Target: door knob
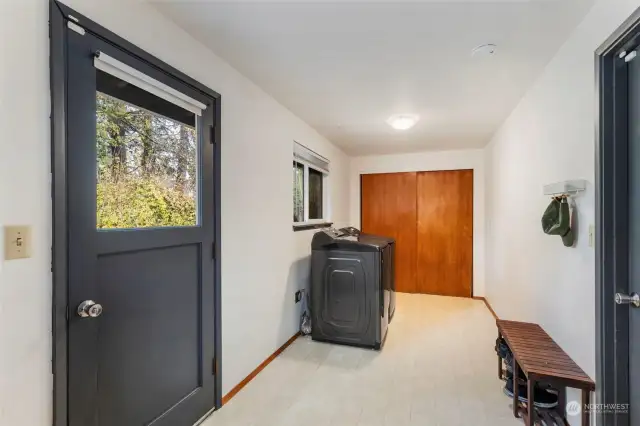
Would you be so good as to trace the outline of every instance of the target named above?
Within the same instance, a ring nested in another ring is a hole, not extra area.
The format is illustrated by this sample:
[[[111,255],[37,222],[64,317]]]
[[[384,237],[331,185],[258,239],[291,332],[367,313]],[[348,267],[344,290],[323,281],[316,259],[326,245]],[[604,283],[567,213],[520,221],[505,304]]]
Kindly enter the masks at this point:
[[[630,304],[634,306],[635,307],[640,307],[640,295],[637,293],[632,293],[629,295],[622,294],[618,292],[615,296],[615,300],[616,304],[622,305],[625,304]]]
[[[103,310],[102,305],[91,300],[88,300],[81,302],[77,309],[77,313],[79,317],[86,318],[94,318],[98,317],[102,314]]]

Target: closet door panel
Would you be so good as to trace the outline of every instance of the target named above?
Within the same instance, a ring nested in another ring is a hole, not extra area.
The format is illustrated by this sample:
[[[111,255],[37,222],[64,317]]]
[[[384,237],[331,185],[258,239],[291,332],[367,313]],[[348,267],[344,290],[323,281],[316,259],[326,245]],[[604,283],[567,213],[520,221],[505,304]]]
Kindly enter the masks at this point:
[[[415,291],[421,293],[453,296],[472,297],[473,247],[473,170],[455,170],[448,171],[418,172],[417,177],[417,213],[416,280]]]
[[[413,293],[418,292],[416,285],[416,172],[408,173],[393,173],[361,175],[361,227],[363,232],[390,237],[396,239],[395,266],[395,277],[396,291],[401,292]]]

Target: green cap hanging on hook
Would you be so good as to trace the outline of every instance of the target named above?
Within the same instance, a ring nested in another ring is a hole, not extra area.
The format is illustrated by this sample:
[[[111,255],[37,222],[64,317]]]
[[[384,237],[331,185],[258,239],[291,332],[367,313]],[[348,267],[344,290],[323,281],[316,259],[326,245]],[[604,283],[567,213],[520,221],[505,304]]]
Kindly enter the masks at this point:
[[[565,196],[560,198],[554,198],[543,214],[541,222],[543,231],[549,235],[560,235],[563,243],[567,247],[572,247],[575,240],[574,234],[571,228],[571,217],[569,205]]]

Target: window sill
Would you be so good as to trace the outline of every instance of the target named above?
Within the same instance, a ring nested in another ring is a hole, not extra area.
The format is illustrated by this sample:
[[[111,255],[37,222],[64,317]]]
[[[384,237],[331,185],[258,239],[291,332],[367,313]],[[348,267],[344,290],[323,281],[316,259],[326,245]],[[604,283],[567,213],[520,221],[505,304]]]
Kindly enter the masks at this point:
[[[316,229],[331,227],[333,224],[333,222],[322,222],[318,223],[308,223],[294,224],[293,227],[293,231],[295,232]]]

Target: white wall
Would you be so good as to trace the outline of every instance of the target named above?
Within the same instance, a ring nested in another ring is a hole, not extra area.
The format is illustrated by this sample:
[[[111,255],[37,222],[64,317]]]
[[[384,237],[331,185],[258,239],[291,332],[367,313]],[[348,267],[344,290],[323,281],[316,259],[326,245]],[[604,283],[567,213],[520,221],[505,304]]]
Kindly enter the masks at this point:
[[[350,180],[350,213],[351,225],[360,228],[360,174],[423,171],[474,169],[474,178],[473,225],[474,229],[473,240],[473,296],[484,296],[485,292],[485,240],[485,191],[484,158],[483,150],[461,150],[457,151],[433,151],[405,154],[355,157],[351,159]]]
[[[595,280],[594,249],[589,247],[588,228],[594,221],[594,126],[595,96],[594,51],[640,4],[639,0],[600,0],[576,29],[492,140],[487,148],[487,297],[500,317],[539,322],[584,370],[595,378]],[[542,185],[574,178],[585,178],[590,182],[586,193],[577,198],[578,239],[575,248],[565,248],[558,237],[547,236],[541,231],[540,218],[550,199],[542,195]]]
[[[304,284],[311,231],[292,233],[291,144],[294,139],[331,159],[332,217],[339,225],[348,223],[348,159],[343,153],[192,38],[149,6],[135,1],[68,0],[70,6],[222,94],[222,242],[223,392],[227,392],[296,332],[300,305],[294,305],[294,291]],[[0,226],[10,224],[28,224],[33,226],[34,247],[32,259],[0,263],[0,425],[47,426],[51,424],[51,275],[50,271],[51,209],[49,189],[50,155],[48,40],[48,0],[3,0],[0,18],[0,129]]]

